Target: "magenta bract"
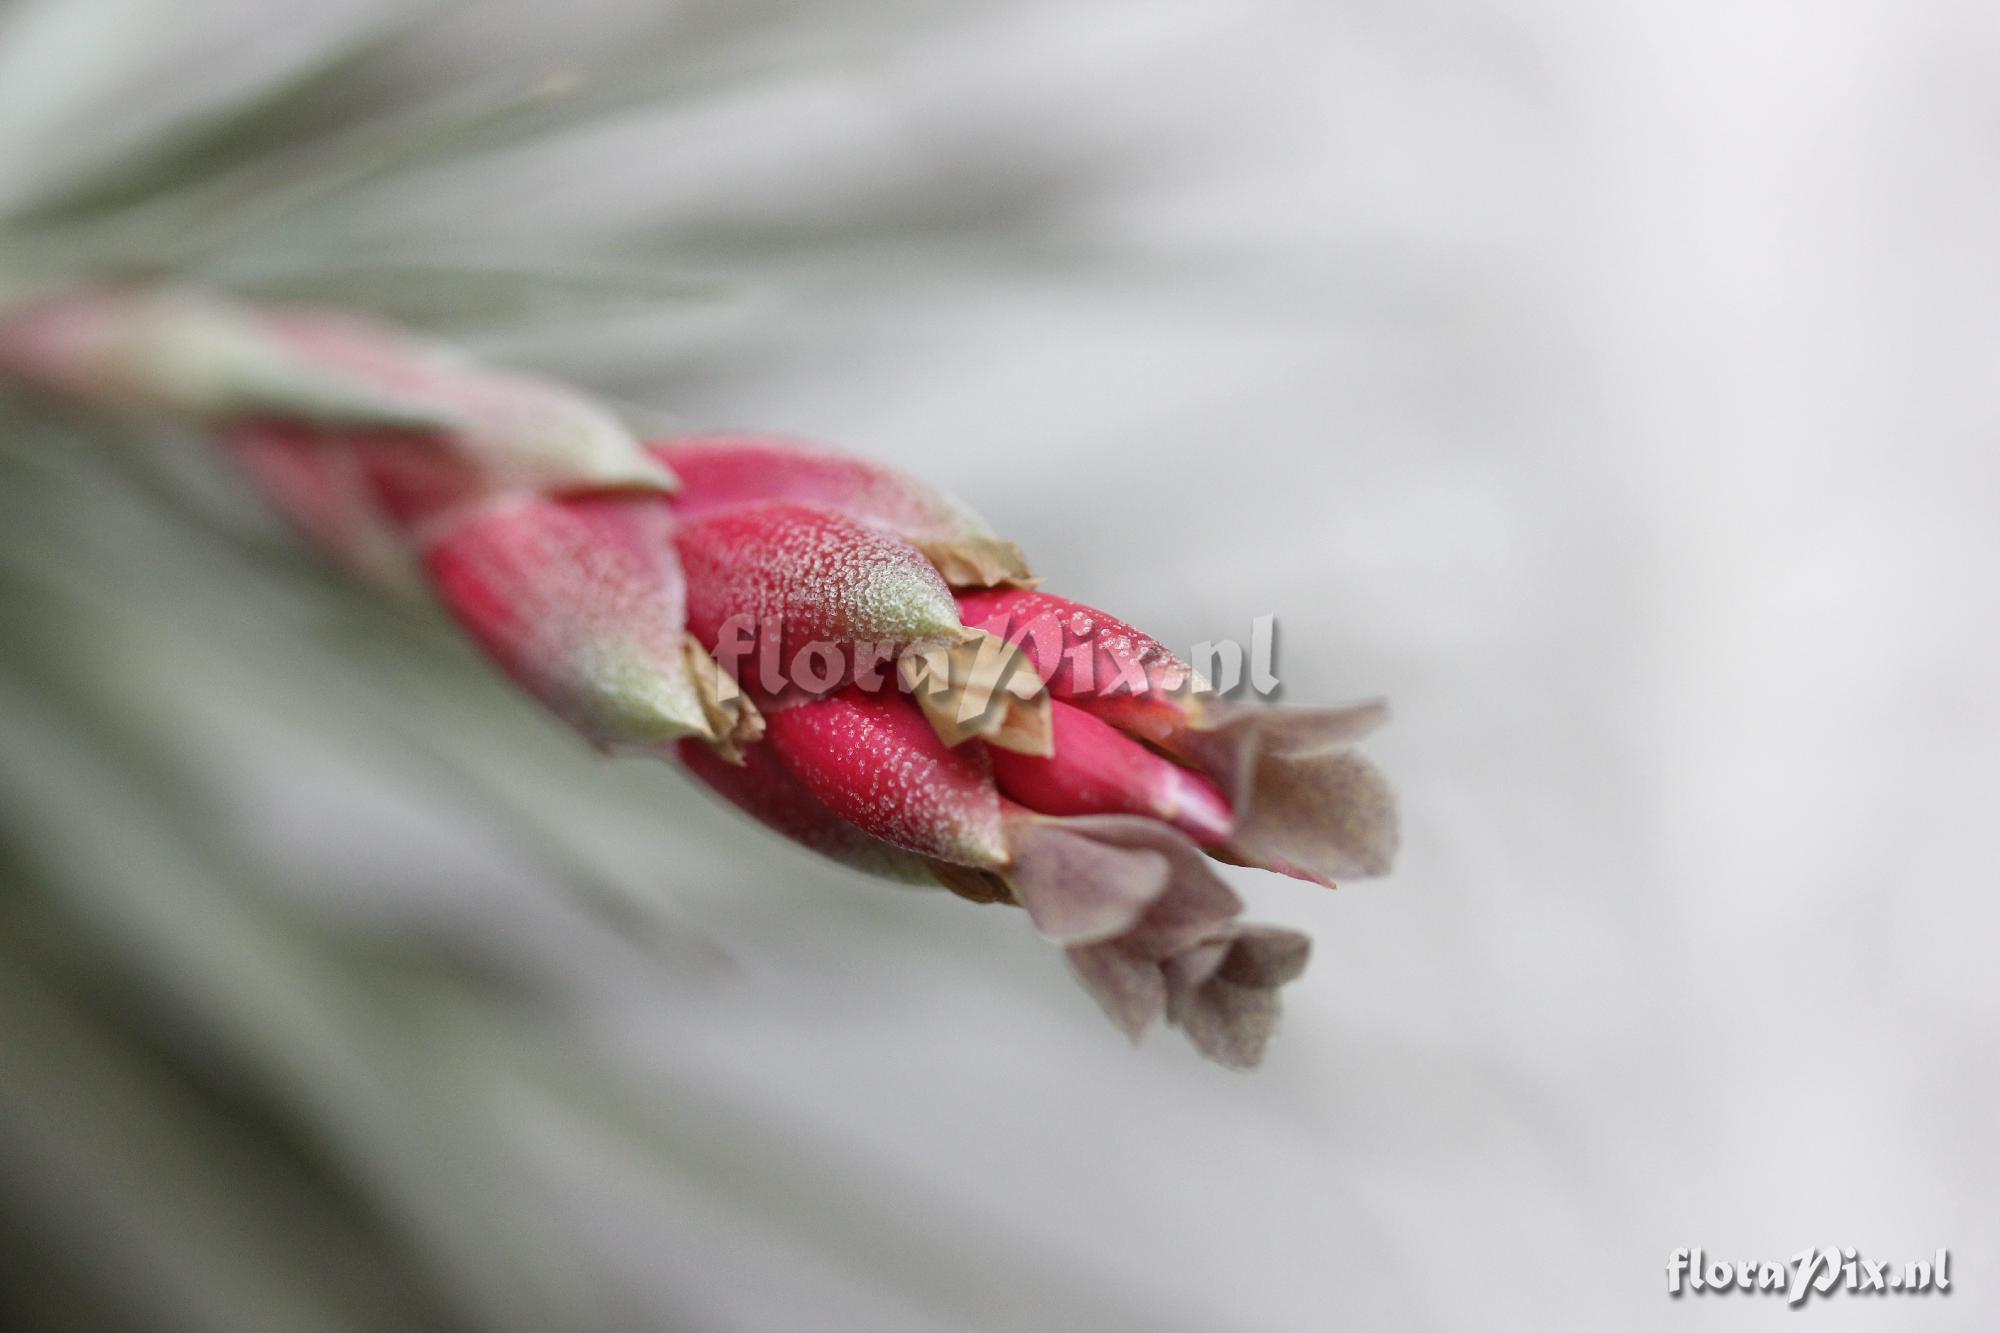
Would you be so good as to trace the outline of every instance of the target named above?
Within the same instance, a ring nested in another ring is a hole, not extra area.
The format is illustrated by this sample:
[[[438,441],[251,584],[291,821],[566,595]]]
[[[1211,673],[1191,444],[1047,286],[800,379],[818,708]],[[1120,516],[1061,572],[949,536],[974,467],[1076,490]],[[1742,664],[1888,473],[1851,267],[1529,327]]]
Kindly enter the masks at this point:
[[[1055,697],[1116,726],[1152,740],[1164,739],[1183,723],[1194,706],[1198,683],[1195,671],[1156,640],[1120,620],[1094,608],[1049,593],[1018,589],[992,589],[959,594],[960,614],[967,626],[986,630],[1020,645]]]
[[[788,500],[822,505],[909,536],[956,535],[985,527],[966,508],[929,485],[872,460],[783,439],[747,434],[705,434],[647,442],[647,450],[676,474],[681,484],[675,503],[676,512],[685,520],[769,500]]]
[[[957,641],[962,631],[949,589],[924,557],[899,538],[822,507],[788,502],[765,502],[680,524],[674,539],[687,577],[688,628],[753,695],[825,694],[846,684],[858,670],[892,671],[893,649]],[[866,645],[888,649],[863,665],[854,649]]]
[[[789,770],[815,797],[866,833],[913,852],[957,864],[988,868],[1003,866],[1009,858],[999,799],[983,744],[946,747],[912,699],[890,690],[872,694],[851,688],[836,695],[784,708],[766,717],[766,739]]]
[[[1233,824],[1229,805],[1218,787],[1207,778],[1162,757],[1079,708],[1057,701],[1050,705],[1054,752],[1049,758],[994,749],[991,758],[996,778],[1004,795],[1042,813],[1060,815],[1129,814],[1150,816],[1175,825],[1204,847],[1226,844]]]
[[[1028,578],[1029,572],[1017,547],[996,537],[986,523],[956,499],[914,477],[874,461],[789,440],[746,434],[711,434],[660,440],[647,445],[651,455],[677,474],[681,484],[675,511],[688,520],[775,499],[817,504],[898,535],[928,557],[954,586],[984,586]]]
[[[424,566],[445,606],[505,672],[579,731],[600,745],[650,747],[682,736],[711,734],[684,658],[683,587],[671,540],[672,516],[657,496],[625,494],[555,499],[536,497],[509,498],[457,513],[428,542]]]
[[[862,872],[908,883],[933,885],[928,862],[922,857],[866,833],[837,814],[795,778],[767,743],[746,747],[741,765],[726,762],[706,743],[690,739],[679,742],[676,750],[683,767],[701,782],[770,829],[812,851]]]

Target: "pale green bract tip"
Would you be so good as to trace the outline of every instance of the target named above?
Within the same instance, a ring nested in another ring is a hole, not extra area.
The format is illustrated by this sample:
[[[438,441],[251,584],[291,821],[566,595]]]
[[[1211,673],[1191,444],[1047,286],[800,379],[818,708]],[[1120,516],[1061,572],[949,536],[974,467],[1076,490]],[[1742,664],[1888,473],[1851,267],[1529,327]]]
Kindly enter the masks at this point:
[[[446,436],[498,486],[540,490],[576,487],[674,491],[678,481],[615,416],[563,386],[524,375],[497,372],[452,352],[390,330],[356,322],[327,322],[317,329],[306,315],[304,338],[259,314],[212,299],[174,292],[145,298],[105,349],[108,373],[124,395],[206,425],[274,416],[327,428],[435,433]],[[314,336],[332,335],[333,349],[314,348]],[[393,375],[370,363],[395,364]]]

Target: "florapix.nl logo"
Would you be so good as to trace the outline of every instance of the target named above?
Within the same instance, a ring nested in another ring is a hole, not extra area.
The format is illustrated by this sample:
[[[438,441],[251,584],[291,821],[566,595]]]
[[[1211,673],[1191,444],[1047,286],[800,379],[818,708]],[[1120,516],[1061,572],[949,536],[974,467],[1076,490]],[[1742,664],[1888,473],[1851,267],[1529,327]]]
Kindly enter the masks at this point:
[[[1666,1269],[1668,1294],[1678,1299],[1689,1292],[1707,1295],[1740,1291],[1784,1296],[1789,1305],[1801,1306],[1812,1296],[1827,1296],[1837,1292],[1872,1295],[1950,1293],[1950,1250],[1939,1247],[1929,1258],[1893,1262],[1867,1259],[1852,1247],[1812,1248],[1796,1252],[1788,1261],[1709,1259],[1701,1248],[1678,1248],[1671,1253]]]

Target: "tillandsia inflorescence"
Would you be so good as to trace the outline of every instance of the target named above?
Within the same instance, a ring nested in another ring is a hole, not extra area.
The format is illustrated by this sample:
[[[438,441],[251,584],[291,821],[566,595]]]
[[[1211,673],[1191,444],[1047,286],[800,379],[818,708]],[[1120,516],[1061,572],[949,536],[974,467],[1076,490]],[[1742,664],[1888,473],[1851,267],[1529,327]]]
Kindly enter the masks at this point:
[[[428,591],[508,676],[596,746],[671,754],[695,778],[788,839],[865,872],[1023,908],[1117,1025],[1135,1039],[1159,1020],[1181,1027],[1206,1056],[1233,1067],[1255,1066],[1278,1019],[1278,989],[1304,969],[1309,942],[1293,931],[1240,923],[1241,901],[1213,869],[1218,860],[1323,883],[1386,872],[1397,842],[1393,796],[1354,744],[1383,719],[1381,706],[1307,710],[1226,702],[1158,641],[1108,614],[1040,590],[1021,552],[953,498],[870,461],[784,440],[717,434],[644,443],[582,393],[483,366],[384,326],[317,311],[252,309],[180,291],[105,290],[58,295],[0,316],[0,378],[86,407],[190,425],[206,433],[308,537],[357,573]]]

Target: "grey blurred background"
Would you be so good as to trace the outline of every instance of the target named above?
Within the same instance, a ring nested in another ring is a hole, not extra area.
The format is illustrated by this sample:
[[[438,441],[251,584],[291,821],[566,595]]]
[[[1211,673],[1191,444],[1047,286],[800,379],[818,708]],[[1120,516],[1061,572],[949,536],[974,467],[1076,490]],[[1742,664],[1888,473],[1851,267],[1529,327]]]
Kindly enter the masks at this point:
[[[438,626],[340,585],[190,441],[104,437],[8,406],[0,433],[0,1288],[23,1328],[1190,1330],[1996,1327],[1994,801],[1996,224],[2000,224],[2000,13],[1967,0],[1684,5],[1233,0],[481,5],[437,8],[14,0],[0,8],[0,288],[116,269],[369,308],[600,390],[652,426],[752,426],[832,441],[908,466],[972,501],[1060,588],[1187,646],[1277,615],[1288,700],[1390,697],[1397,720],[1372,748],[1403,793],[1406,849],[1394,877],[1329,893],[1244,873],[1253,916],[1310,930],[1317,950],[1265,1069],[1247,1078],[1206,1066],[1169,1034],[1130,1050],[1016,915],[861,880],[753,831],[656,766],[598,760],[510,694]],[[1949,1297],[1667,1298],[1670,1251],[1780,1260],[1811,1244],[1900,1261],[1952,1249]]]

